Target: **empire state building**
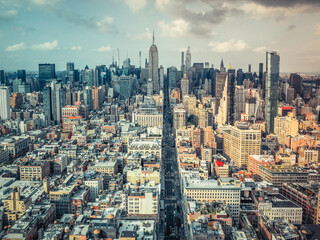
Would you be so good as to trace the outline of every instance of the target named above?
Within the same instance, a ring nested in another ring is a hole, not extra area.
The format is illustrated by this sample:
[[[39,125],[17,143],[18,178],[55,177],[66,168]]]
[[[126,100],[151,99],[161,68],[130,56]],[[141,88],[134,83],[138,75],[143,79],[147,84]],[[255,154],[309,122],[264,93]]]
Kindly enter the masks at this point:
[[[160,91],[160,84],[158,70],[158,52],[157,47],[154,43],[155,39],[153,33],[153,43],[150,48],[149,53],[148,73],[149,80],[150,79],[151,79],[153,87],[152,86],[153,92],[153,94],[158,94]]]

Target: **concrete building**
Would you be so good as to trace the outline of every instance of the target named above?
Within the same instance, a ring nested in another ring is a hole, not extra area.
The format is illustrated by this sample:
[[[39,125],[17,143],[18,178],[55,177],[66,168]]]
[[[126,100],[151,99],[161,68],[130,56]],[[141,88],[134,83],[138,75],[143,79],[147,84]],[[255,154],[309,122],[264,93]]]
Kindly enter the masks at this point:
[[[231,158],[238,167],[246,167],[248,163],[248,155],[259,155],[261,150],[261,130],[250,129],[247,125],[243,125],[238,124],[237,126],[229,126],[223,129],[224,145],[224,153]]]
[[[279,144],[286,145],[288,145],[288,137],[297,135],[299,130],[299,122],[296,118],[286,117],[281,117],[277,116],[274,120],[274,133],[278,136],[278,140]]]
[[[300,183],[307,182],[308,180],[308,172],[304,172],[297,168],[295,168],[291,166],[266,166],[260,165],[259,168],[259,172],[261,179],[268,182],[272,184],[276,187],[281,187],[283,182],[290,183]]]
[[[212,201],[222,202],[226,205],[229,206],[232,217],[237,223],[239,218],[241,188],[242,189],[240,181],[232,178],[221,178],[217,180],[201,180],[198,178],[192,178],[189,176],[184,176],[182,180],[183,188],[183,192],[185,196],[187,201],[206,202],[214,202]]]
[[[36,161],[34,162],[27,162],[22,165],[19,165],[19,170],[20,180],[27,181],[31,181],[36,180],[41,181],[48,176],[49,176],[50,172],[50,165],[49,161]]]
[[[178,129],[184,126],[186,126],[187,121],[186,112],[183,106],[176,106],[173,111],[173,125],[175,129]]]
[[[9,225],[13,225],[13,223],[19,219],[24,215],[31,204],[31,199],[20,195],[20,187],[14,187],[11,191],[10,197],[8,199],[4,200],[4,210],[5,222]]]
[[[129,215],[158,215],[159,201],[158,197],[159,195],[150,191],[143,192],[135,191],[137,192],[132,192],[127,196],[127,200],[128,204],[127,209]]]
[[[16,158],[22,156],[27,152],[29,151],[30,137],[25,135],[21,135],[23,136],[15,136],[4,139],[1,143],[0,141],[0,147],[4,150],[8,151],[10,158]]]

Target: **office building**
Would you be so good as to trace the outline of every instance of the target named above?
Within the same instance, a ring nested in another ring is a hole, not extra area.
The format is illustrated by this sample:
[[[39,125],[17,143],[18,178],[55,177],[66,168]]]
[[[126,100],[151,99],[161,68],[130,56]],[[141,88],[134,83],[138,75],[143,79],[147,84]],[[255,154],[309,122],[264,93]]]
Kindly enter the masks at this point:
[[[281,117],[277,116],[274,121],[274,132],[278,137],[278,143],[284,145],[289,145],[290,137],[290,136],[294,136],[298,135],[299,127],[299,122],[296,118],[292,118],[287,116],[285,117]]]
[[[235,70],[229,68],[226,77],[226,79],[222,93],[222,97],[220,101],[219,102],[218,114],[216,117],[216,124],[220,126],[221,125],[228,124],[232,125],[234,124],[235,116]]]
[[[259,63],[259,76],[258,76],[260,80],[261,81],[263,77],[263,63]]]
[[[175,129],[178,129],[182,127],[186,126],[187,121],[186,110],[181,106],[176,106],[173,111],[173,125]]]
[[[281,187],[283,183],[304,183],[308,181],[308,172],[304,172],[297,168],[290,166],[284,165],[286,166],[278,165],[272,166],[264,165],[260,165],[259,168],[259,172],[261,179],[270,183],[275,187]]]
[[[290,85],[295,91],[295,97],[298,93],[299,96],[302,96],[303,92],[303,78],[298,74],[290,74],[290,80],[289,78]]]
[[[172,66],[173,67],[168,68],[167,71],[168,82],[169,84],[169,89],[171,90],[175,88],[176,88],[177,84],[176,84],[178,76],[178,72],[177,68]]]
[[[46,85],[48,81],[49,83],[51,80],[56,78],[55,71],[55,64],[39,64],[39,82],[40,90],[41,92]]]
[[[125,100],[130,98],[131,97],[132,89],[132,75],[128,76],[127,76],[123,74],[120,77],[119,85],[120,87],[120,100]]]
[[[237,126],[228,126],[223,129],[224,143],[224,153],[228,156],[234,161],[235,165],[239,167],[239,168],[246,167],[248,163],[248,155],[259,155],[261,150],[261,130],[250,129],[249,127],[238,124]]]
[[[189,79],[188,79],[186,74],[185,73],[183,79],[181,79],[181,92],[182,98],[187,95],[189,95]]]
[[[62,120],[62,107],[66,106],[65,105],[64,101],[65,99],[65,90],[63,87],[62,83],[55,80],[51,82],[51,104],[52,116],[52,120],[56,122],[61,122]]]
[[[17,73],[17,77],[19,80],[20,78],[22,82],[26,82],[26,71],[24,70],[18,70]]]
[[[4,120],[10,119],[10,98],[9,89],[8,87],[0,86],[0,117],[3,121]]]
[[[85,69],[84,72],[85,70],[84,75],[84,81],[86,86],[93,87],[94,85],[94,70],[92,69]]]
[[[274,120],[277,115],[278,93],[279,78],[279,74],[280,56],[276,53],[278,52],[266,52],[266,79],[265,102],[265,129],[268,134],[273,133],[274,131]]]
[[[50,172],[50,165],[49,161],[37,161],[33,162],[27,162],[22,164],[24,165],[19,165],[19,170],[20,180],[25,181],[33,181],[38,180],[43,181],[43,179],[49,176]]]
[[[152,84],[152,94],[150,90],[148,93],[149,94],[150,92],[150,95],[155,94],[159,94],[160,90],[160,86],[158,68],[159,65],[158,60],[158,52],[157,47],[154,42],[155,41],[154,34],[153,35],[153,43],[150,48],[149,53],[148,72],[148,76],[150,80],[151,78]]]
[[[66,66],[67,70],[67,74],[69,74],[69,72],[74,71],[74,63],[72,62],[67,62]]]
[[[4,70],[0,70],[0,85],[2,85],[6,83],[5,78]]]
[[[44,87],[43,92],[43,109],[46,120],[46,124],[49,124],[53,119],[52,113],[52,109],[51,98],[52,100],[51,93],[51,87],[47,86],[49,87]]]

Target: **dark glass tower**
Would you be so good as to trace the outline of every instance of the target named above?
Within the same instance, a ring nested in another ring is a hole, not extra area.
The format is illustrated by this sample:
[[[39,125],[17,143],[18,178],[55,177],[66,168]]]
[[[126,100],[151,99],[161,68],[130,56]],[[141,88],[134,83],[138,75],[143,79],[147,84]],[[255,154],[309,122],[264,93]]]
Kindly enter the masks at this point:
[[[273,133],[274,131],[274,120],[277,115],[278,94],[279,78],[279,74],[280,56],[276,53],[278,52],[266,52],[266,78],[265,101],[265,129],[268,134]]]
[[[17,78],[22,80],[22,82],[26,82],[26,71],[24,70],[18,70],[17,73]]]
[[[39,64],[39,82],[40,90],[41,92],[46,85],[46,82],[56,78],[55,73],[55,64]]]

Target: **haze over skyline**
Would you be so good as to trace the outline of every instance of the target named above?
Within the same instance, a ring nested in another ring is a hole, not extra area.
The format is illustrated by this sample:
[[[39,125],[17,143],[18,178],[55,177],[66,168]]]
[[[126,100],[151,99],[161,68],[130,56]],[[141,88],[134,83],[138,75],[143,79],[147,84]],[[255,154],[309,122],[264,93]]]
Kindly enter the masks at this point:
[[[90,1],[78,0],[0,0],[0,66],[7,71],[14,71],[21,68],[31,71],[36,71],[39,63],[56,63],[56,70],[65,70],[65,64],[69,61],[75,62],[75,67],[81,69],[87,64],[91,67],[103,64],[109,65],[112,61],[112,55],[116,55],[116,49],[120,48],[120,61],[122,62],[127,56],[131,58],[131,64],[139,65],[139,50],[142,54],[142,66],[148,55],[148,50],[152,42],[152,30],[155,30],[155,40],[159,53],[159,64],[165,67],[174,66],[180,67],[180,52],[185,50],[190,44],[192,55],[192,62],[209,62],[217,68],[222,57],[226,65],[231,64],[233,68],[242,68],[246,70],[248,63],[252,64],[253,71],[257,71],[259,62],[265,62],[265,50],[275,50],[279,52],[281,59],[280,72],[319,72],[320,48],[320,2],[315,0],[302,1],[296,0],[277,1],[257,0],[240,0],[234,1],[228,0],[223,2],[216,0],[122,0],[94,0]]]

